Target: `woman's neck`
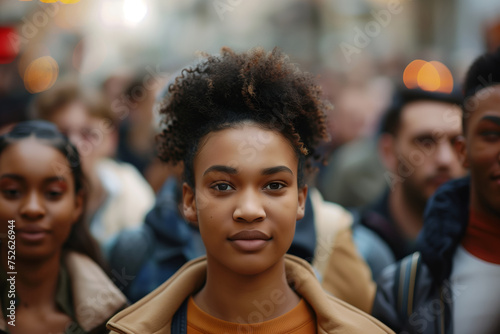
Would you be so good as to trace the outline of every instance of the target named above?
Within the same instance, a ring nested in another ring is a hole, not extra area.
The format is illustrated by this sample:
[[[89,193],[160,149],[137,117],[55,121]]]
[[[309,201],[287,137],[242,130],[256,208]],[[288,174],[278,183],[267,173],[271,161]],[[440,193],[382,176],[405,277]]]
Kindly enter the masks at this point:
[[[286,279],[284,261],[257,275],[240,275],[230,271],[220,265],[208,261],[207,270],[207,278],[205,286],[194,297],[194,301],[202,310],[219,319],[237,323],[250,323],[270,320],[286,313],[295,307],[299,303],[300,298],[287,283]]]
[[[42,261],[24,261],[18,258],[16,259],[15,268],[17,273],[15,276],[16,293],[20,301],[20,307],[33,308],[55,307],[55,297],[58,281],[60,269],[60,260],[61,254],[58,254]],[[6,254],[3,254],[3,258],[4,268],[6,268],[7,260]]]

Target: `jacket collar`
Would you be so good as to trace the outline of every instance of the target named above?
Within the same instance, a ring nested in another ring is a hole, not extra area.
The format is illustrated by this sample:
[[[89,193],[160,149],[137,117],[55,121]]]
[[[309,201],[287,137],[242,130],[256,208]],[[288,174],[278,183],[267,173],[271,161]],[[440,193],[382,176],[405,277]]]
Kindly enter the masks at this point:
[[[172,318],[187,297],[199,290],[206,280],[206,257],[201,257],[187,263],[175,273],[172,277],[151,293],[136,303],[113,317],[108,323],[108,328],[114,333],[132,334],[143,333],[171,333]],[[314,310],[318,326],[318,333],[393,333],[380,322],[356,308],[344,302],[326,294],[316,277],[312,268],[307,261],[292,255],[285,255],[285,265],[286,277],[289,283],[295,290],[309,305]]]
[[[128,334],[137,333],[169,333],[173,316],[187,297],[201,288],[206,279],[206,255],[189,262],[176,272],[173,276],[154,291],[139,301],[113,317],[108,323],[108,328],[115,332]],[[304,260],[292,255],[285,255],[285,269],[288,282],[315,310],[319,321],[323,321],[335,328],[335,324],[330,321],[331,306],[324,297],[319,296],[325,294],[310,265]]]
[[[429,268],[432,275],[438,284],[450,276],[452,268],[452,258],[465,233],[467,227],[469,214],[470,182],[470,177],[466,177],[448,182],[438,189],[427,205],[424,215],[424,226],[417,240],[417,248],[421,252],[422,258]]]

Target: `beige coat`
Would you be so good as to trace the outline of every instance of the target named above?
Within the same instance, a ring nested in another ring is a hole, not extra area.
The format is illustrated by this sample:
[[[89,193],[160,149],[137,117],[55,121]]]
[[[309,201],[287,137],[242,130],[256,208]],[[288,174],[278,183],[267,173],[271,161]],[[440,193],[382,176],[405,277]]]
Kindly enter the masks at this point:
[[[312,188],[310,192],[314,211],[317,240],[313,267],[318,271],[321,278],[323,288],[338,298],[370,314],[376,290],[376,285],[372,278],[370,269],[358,252],[352,238],[352,215],[342,207],[332,202],[324,201],[321,195],[316,189]]]
[[[205,281],[207,268],[206,257],[202,257],[187,263],[172,277],[151,293],[133,305],[113,317],[107,324],[112,333],[131,334],[164,334],[171,333],[171,323],[174,315],[185,299],[201,288]],[[306,261],[294,256],[286,255],[285,267],[288,281],[292,281],[295,290],[312,308],[316,315],[318,333],[393,333],[390,329],[376,319],[354,307],[340,300],[325,293],[316,277],[312,268]]]

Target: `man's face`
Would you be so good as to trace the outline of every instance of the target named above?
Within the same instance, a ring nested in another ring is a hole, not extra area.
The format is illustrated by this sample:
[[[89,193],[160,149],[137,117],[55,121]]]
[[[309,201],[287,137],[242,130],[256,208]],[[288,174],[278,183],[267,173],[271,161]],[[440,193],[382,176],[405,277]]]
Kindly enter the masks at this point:
[[[471,180],[471,204],[473,209],[492,214],[500,218],[500,85],[482,89],[481,94],[476,94],[477,106],[471,115],[467,123],[464,158],[464,165],[470,168]]]
[[[395,159],[396,174],[401,177],[403,193],[406,197],[422,206],[426,202],[439,186],[451,179],[463,176],[465,172],[453,147],[455,140],[462,134],[461,113],[459,108],[451,104],[432,101],[418,101],[408,104],[403,108],[398,131],[394,139],[393,148]]]
[[[116,145],[112,136],[113,130],[104,119],[90,115],[85,105],[77,101],[75,101],[63,107],[55,113],[49,121],[55,123],[61,132],[66,135],[77,148],[82,160],[82,165],[86,173],[90,173],[96,163],[100,158],[110,156],[114,153]]]
[[[94,165],[95,159],[95,151],[90,139],[91,130],[88,126],[90,116],[84,105],[79,102],[73,102],[59,109],[49,120],[55,124],[61,132],[67,136],[73,145],[75,145],[79,152],[84,170],[88,173]]]

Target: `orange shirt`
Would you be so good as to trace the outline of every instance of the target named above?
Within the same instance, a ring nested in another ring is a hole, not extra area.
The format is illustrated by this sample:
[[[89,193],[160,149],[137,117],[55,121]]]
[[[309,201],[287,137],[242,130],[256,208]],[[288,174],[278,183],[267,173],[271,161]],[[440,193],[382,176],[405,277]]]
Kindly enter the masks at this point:
[[[234,323],[221,320],[214,317],[201,310],[195,303],[192,297],[189,298],[187,310],[187,334],[206,334],[210,333],[217,334],[242,333],[263,334],[292,333],[311,334],[316,333],[316,323],[315,314],[302,298],[297,306],[285,314],[270,320],[258,323],[246,324]],[[255,317],[259,316],[257,308]]]

